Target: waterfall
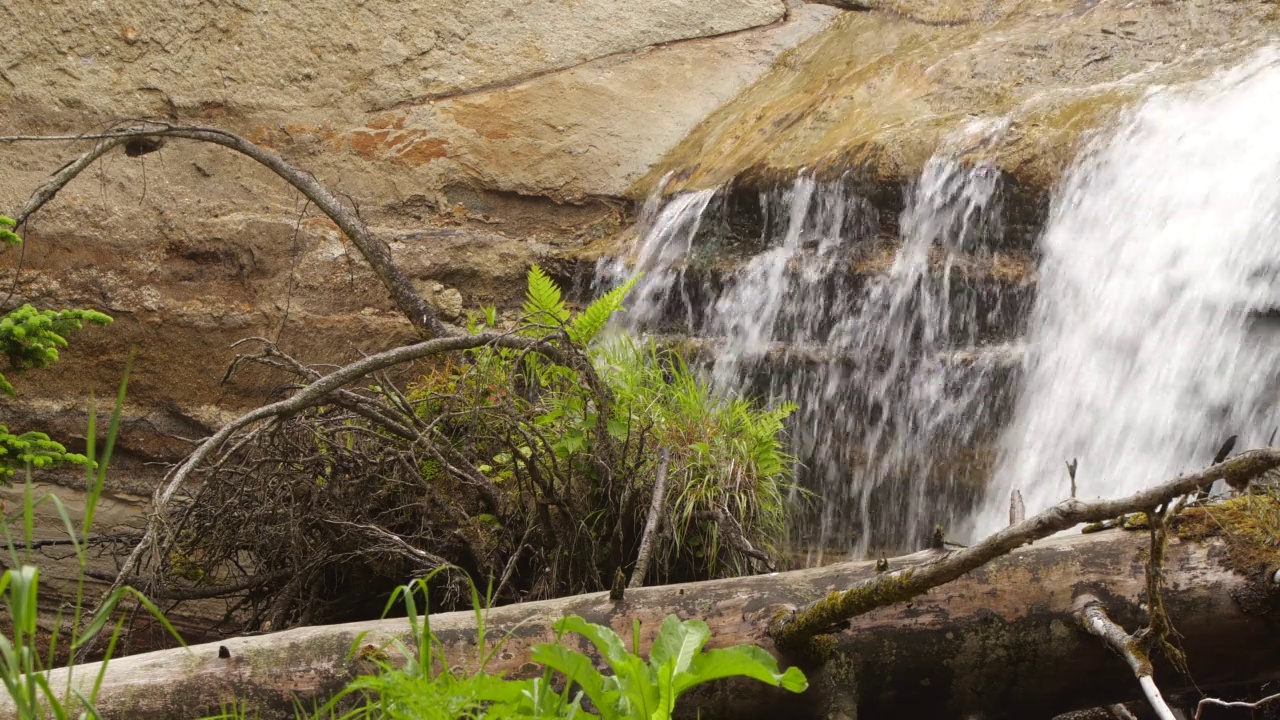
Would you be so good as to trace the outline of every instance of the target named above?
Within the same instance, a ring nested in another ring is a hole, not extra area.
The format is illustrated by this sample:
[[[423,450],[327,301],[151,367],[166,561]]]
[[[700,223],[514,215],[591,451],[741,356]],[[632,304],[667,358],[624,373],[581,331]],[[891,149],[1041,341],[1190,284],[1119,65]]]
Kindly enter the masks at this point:
[[[1010,490],[1020,488],[1030,514],[1070,494],[1065,462],[1078,458],[1078,497],[1118,496],[1206,465],[1227,437],[1239,434],[1238,449],[1263,445],[1279,422],[1277,374],[1280,370],[1280,325],[1273,319],[1280,306],[1280,136],[1274,127],[1280,108],[1280,52],[1270,49],[1248,63],[1188,89],[1157,91],[1119,127],[1093,144],[1078,161],[1057,194],[1041,240],[1041,280],[1031,322],[1024,385],[1012,420],[1003,435],[998,469],[974,530],[981,537],[1006,523]]]
[[[822,563],[823,553],[912,549],[920,545],[937,522],[950,526],[968,514],[980,495],[990,462],[976,448],[998,423],[1006,363],[982,344],[1000,338],[1001,289],[982,274],[993,259],[992,240],[1001,236],[998,172],[960,159],[1003,133],[1005,122],[975,122],[948,139],[904,197],[905,209],[895,223],[882,223],[878,212],[847,179],[821,180],[803,171],[789,188],[761,194],[746,212],[728,190],[679,194],[646,210],[630,262],[602,264],[600,275],[616,279],[632,268],[647,272],[632,296],[626,321],[634,332],[673,333],[702,339],[702,366],[718,390],[727,394],[747,393],[800,404],[792,426],[792,450],[800,462],[799,479],[815,496],[795,533],[811,564]],[[754,216],[757,236],[747,237],[740,226],[743,215]],[[897,236],[886,236],[881,225],[897,225]]]

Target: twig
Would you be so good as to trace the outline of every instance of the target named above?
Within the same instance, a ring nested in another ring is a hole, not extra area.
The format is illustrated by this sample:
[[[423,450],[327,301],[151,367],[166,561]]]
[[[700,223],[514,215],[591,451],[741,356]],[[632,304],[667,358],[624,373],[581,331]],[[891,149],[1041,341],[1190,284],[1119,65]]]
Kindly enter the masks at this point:
[[[1151,632],[1152,641],[1168,658],[1179,672],[1189,675],[1186,659],[1178,648],[1173,646],[1169,639],[1175,632],[1164,606],[1164,560],[1168,542],[1167,503],[1155,508],[1149,509],[1147,513],[1150,537],[1149,555],[1146,565],[1146,582],[1148,626]]]
[[[846,590],[834,592],[774,621],[768,633],[781,645],[794,646],[838,623],[879,607],[906,600],[957,578],[1018,547],[1085,522],[1097,522],[1154,507],[1223,479],[1254,478],[1280,465],[1280,450],[1267,448],[1243,453],[1225,462],[1127,497],[1086,503],[1076,499],[1066,500],[1022,522],[1002,530],[966,549],[948,553],[932,563],[876,576],[858,583]]]
[[[127,577],[128,584],[137,587],[145,587],[147,596],[154,600],[194,600],[218,598],[239,593],[281,580],[289,576],[288,571],[277,571],[268,574],[251,576],[243,579],[218,585],[185,587],[169,586],[147,587],[145,578],[137,577]],[[117,576],[113,573],[92,570],[88,569],[85,573],[87,577],[107,581],[115,580]]]
[[[1132,669],[1148,701],[1160,720],[1177,720],[1154,682],[1152,665],[1147,656],[1147,637],[1141,633],[1129,635],[1106,615],[1103,605],[1094,597],[1086,595],[1079,598],[1080,608],[1076,612],[1077,619],[1086,631],[1102,640],[1113,650],[1122,656]]]
[[[659,460],[651,505],[639,548],[636,564],[627,587],[636,588],[643,586],[654,545],[653,540],[658,529],[663,508],[670,454],[666,447],[660,449]]]
[[[1199,701],[1196,712],[1195,720],[1200,720],[1205,707],[1209,705],[1225,708],[1234,709],[1246,709],[1255,710],[1265,704],[1273,701],[1280,700],[1280,692],[1260,699],[1254,702],[1236,701],[1225,701],[1214,698],[1205,698]]]
[[[524,552],[528,547],[527,542],[537,523],[529,522],[523,534],[518,543],[516,551],[513,553],[506,566],[498,584],[494,590],[493,597],[498,598],[509,580],[514,571],[516,565]]]
[[[722,510],[717,508],[706,512],[705,516],[716,522],[719,531],[739,553],[758,562],[765,572],[773,572],[777,569],[773,559],[766,553],[754,547],[747,539],[734,519]]]
[[[127,540],[136,540],[138,535],[99,535],[84,538],[78,541],[71,539],[54,539],[34,540],[29,543],[21,542],[13,542],[12,546],[16,549],[37,550],[45,547],[58,546],[73,546],[79,544],[92,545],[123,542]]]

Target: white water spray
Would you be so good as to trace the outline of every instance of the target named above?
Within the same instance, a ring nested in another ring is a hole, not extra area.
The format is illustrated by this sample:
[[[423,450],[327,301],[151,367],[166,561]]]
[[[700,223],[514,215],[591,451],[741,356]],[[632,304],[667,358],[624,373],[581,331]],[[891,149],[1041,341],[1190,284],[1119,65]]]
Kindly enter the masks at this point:
[[[1001,462],[974,531],[980,537],[1006,524],[1010,490],[1020,488],[1030,514],[1069,496],[1065,461],[1079,459],[1079,497],[1119,496],[1206,465],[1227,436],[1240,435],[1239,449],[1263,445],[1280,419],[1280,325],[1264,317],[1280,308],[1280,103],[1280,53],[1272,49],[1240,68],[1223,73],[1189,90],[1162,91],[1149,98],[1123,126],[1084,155],[1057,195],[1041,243],[1044,255],[1039,294],[1032,319],[1025,382],[1012,423],[1003,434]]]
[[[818,496],[797,534],[815,565],[821,563],[824,551],[859,552],[874,547],[896,550],[918,547],[937,521],[951,526],[971,509],[986,468],[968,449],[995,424],[996,395],[993,368],[974,348],[1001,298],[961,266],[988,253],[986,241],[999,235],[998,173],[956,160],[1002,133],[1004,122],[979,122],[966,127],[949,139],[907,194],[899,239],[880,236],[876,210],[844,181],[819,182],[803,172],[789,189],[761,195],[758,205],[760,238],[721,238],[725,210],[729,200],[706,192],[679,195],[649,211],[634,254],[634,267],[648,273],[632,296],[627,321],[632,330],[673,332],[703,338],[711,356],[703,358],[717,389],[728,394],[749,393],[799,403],[792,426],[793,451],[802,461],[801,481]],[[709,285],[688,267],[711,258],[720,264],[736,254],[740,262]],[[854,269],[858,261],[883,256],[888,250],[893,260],[880,275]],[[626,269],[614,266],[607,269],[616,279]]]

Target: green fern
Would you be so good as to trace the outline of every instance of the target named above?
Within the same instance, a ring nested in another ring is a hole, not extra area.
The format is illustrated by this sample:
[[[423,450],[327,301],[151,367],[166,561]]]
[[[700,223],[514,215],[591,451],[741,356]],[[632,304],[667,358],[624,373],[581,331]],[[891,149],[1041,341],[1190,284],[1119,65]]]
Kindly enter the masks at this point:
[[[606,325],[613,314],[620,310],[625,297],[641,276],[635,275],[623,285],[605,294],[572,319],[568,331],[571,339],[580,345],[584,346],[590,343]]]
[[[523,309],[530,322],[546,325],[561,326],[569,320],[569,312],[563,301],[560,289],[552,278],[537,265],[532,265],[528,273],[528,288]]]

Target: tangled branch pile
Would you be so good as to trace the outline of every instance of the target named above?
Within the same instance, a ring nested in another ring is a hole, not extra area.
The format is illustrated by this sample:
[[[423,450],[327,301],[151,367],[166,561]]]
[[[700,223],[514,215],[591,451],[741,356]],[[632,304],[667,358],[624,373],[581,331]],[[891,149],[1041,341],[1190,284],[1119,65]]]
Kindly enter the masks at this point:
[[[612,291],[575,316],[567,309],[554,282],[536,267],[531,270],[523,321],[508,334],[535,340],[524,348],[488,344],[463,352],[427,357],[415,382],[401,388],[383,372],[361,390],[338,390],[329,401],[243,435],[205,472],[198,491],[172,507],[154,558],[168,598],[238,597],[238,616],[251,629],[375,616],[395,587],[444,565],[454,565],[476,578],[488,578],[500,603],[602,590],[633,568],[651,502],[660,448],[672,456],[661,527],[648,573],[654,583],[708,579],[772,569],[771,541],[785,536],[786,503],[793,490],[782,433],[789,406],[765,411],[744,400],[716,399],[676,355],[603,333],[630,286]],[[312,382],[320,376],[264,341],[263,353],[246,357]],[[432,598],[447,608],[470,602],[458,574],[439,573]],[[472,320],[471,333],[494,332],[495,314],[489,310]]]

